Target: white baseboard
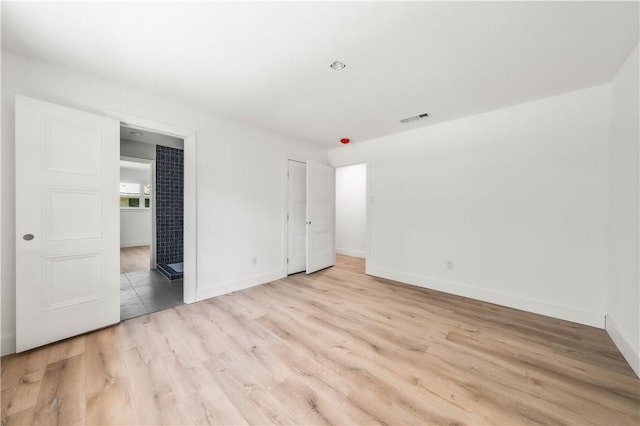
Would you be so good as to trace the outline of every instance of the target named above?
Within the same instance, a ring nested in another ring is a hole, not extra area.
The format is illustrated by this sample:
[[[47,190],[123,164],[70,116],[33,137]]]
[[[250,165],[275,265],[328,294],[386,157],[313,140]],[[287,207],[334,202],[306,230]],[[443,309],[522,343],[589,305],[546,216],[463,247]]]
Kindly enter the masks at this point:
[[[15,334],[11,334],[2,336],[0,342],[1,347],[0,350],[0,355],[2,356],[15,353],[16,349],[16,338]]]
[[[224,283],[217,285],[197,289],[196,297],[196,301],[199,301],[218,296],[231,293],[235,291],[241,290],[274,281],[285,277],[286,273],[282,270],[278,270],[269,273],[258,275],[235,281]]]
[[[611,315],[606,314],[605,328],[614,343],[635,373],[640,379],[640,353],[635,352],[632,347],[622,333],[610,316]]]
[[[150,246],[151,244],[151,242],[121,242],[120,245],[121,248],[131,247],[146,246]]]
[[[605,321],[603,313],[593,312],[551,303],[493,291],[458,283],[447,282],[398,272],[375,267],[367,264],[367,274],[448,293],[504,306],[556,318],[604,329]]]
[[[335,248],[336,254],[337,254],[355,257],[360,258],[366,258],[366,251],[353,250],[349,249],[341,248]]]

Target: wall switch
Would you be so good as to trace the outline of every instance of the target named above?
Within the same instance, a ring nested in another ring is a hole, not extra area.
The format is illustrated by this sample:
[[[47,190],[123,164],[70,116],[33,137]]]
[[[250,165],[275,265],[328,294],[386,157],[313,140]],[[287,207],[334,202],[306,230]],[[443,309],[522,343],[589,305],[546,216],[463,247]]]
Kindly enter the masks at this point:
[[[252,264],[252,265],[256,265],[257,263],[257,256],[253,256],[251,260]]]
[[[452,270],[453,268],[453,262],[452,260],[448,260],[446,266],[448,270]]]

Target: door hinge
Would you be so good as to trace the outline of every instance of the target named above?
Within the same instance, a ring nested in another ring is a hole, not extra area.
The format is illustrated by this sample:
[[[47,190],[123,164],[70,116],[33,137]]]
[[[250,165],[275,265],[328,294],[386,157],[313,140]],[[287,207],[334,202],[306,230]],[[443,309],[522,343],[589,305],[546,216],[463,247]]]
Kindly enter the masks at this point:
[[[287,178],[291,177],[290,176],[290,172],[288,170],[287,174]]]
[[[287,221],[289,221],[289,214],[287,214]]]
[[[287,258],[287,264],[289,264],[289,258]]]

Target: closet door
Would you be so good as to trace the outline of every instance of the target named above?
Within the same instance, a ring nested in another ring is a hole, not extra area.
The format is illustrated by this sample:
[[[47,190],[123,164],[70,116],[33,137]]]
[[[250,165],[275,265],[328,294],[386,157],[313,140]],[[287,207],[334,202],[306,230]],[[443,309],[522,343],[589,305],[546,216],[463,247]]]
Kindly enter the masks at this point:
[[[306,270],[307,274],[335,265],[335,171],[333,167],[307,161],[307,198],[306,247]]]
[[[16,97],[16,104],[16,340],[18,352],[100,328],[119,322],[119,121],[25,97]]]
[[[287,268],[287,274],[292,274],[305,271],[306,265],[306,163],[292,160],[288,160],[288,168],[287,172],[288,186],[288,207],[287,211],[288,241]]]

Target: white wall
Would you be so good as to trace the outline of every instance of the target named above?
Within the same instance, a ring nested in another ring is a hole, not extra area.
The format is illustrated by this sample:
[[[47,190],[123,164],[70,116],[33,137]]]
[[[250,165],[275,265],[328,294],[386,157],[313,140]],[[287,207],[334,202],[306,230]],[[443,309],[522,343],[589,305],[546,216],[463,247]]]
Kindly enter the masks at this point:
[[[151,241],[152,209],[141,209],[132,208],[130,209],[120,209],[120,247],[131,247],[151,245]]]
[[[120,144],[120,156],[126,156],[135,158],[144,159],[155,160],[156,156],[156,145],[154,144],[133,141],[121,139]]]
[[[336,168],[336,253],[363,258],[366,257],[367,244],[366,211],[366,164],[358,164]]]
[[[131,247],[147,245],[151,245],[152,235],[152,208],[120,208],[120,247]],[[120,182],[135,183],[139,183],[143,189],[144,185],[151,184],[151,164],[147,170],[133,169],[125,167],[120,167]]]
[[[150,163],[146,170],[142,169],[124,167],[120,166],[120,182],[133,183],[139,183],[142,187],[147,184],[151,184],[151,166]]]
[[[611,209],[609,247],[609,279],[607,303],[607,331],[636,373],[640,376],[640,257],[639,242],[640,237],[639,214],[640,189],[639,144],[640,134],[639,81],[639,55],[637,46],[614,79],[612,85],[611,130],[611,155],[610,159],[611,183]]]
[[[3,244],[5,231],[3,226],[0,226],[0,261],[0,285],[1,283],[1,279],[4,275],[3,266],[4,260],[4,253]],[[2,318],[4,318],[2,310],[5,298],[0,290],[0,355],[5,353],[4,343],[4,339],[2,339]],[[4,190],[4,175],[3,166],[4,162],[3,157],[3,150],[0,148],[0,190]],[[4,222],[4,217],[2,214],[4,210],[2,197],[0,195],[0,218]],[[0,122],[4,122],[4,115],[2,102],[0,105]],[[3,64],[2,57],[0,54],[0,80],[3,68]],[[0,4],[0,23],[2,16],[2,7]],[[1,34],[0,36],[0,43],[1,41]],[[15,237],[13,239],[15,242]]]
[[[609,113],[611,86],[607,84],[431,126],[331,150],[328,157],[334,166],[366,162],[369,176],[369,194],[373,198],[369,205],[370,234],[367,273],[603,328],[604,324],[607,271],[607,237],[609,188],[608,165]],[[449,261],[453,262],[452,270],[446,267]]]
[[[2,52],[2,186],[1,190],[2,218],[2,351],[7,354],[15,349],[15,228],[14,125],[14,96],[20,94],[98,114],[115,111],[197,131],[197,298],[202,298],[273,280],[285,276],[283,156],[289,154],[322,162],[326,161],[325,150],[221,118],[205,110],[187,105],[177,100],[161,97],[66,69],[41,63],[13,53]],[[255,255],[257,264],[251,264]]]

